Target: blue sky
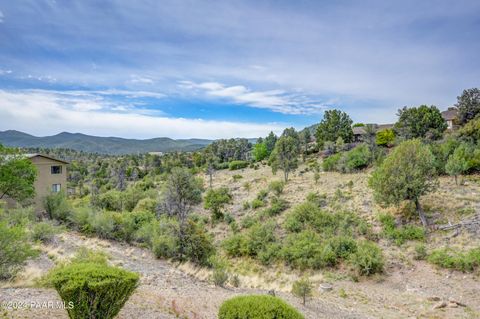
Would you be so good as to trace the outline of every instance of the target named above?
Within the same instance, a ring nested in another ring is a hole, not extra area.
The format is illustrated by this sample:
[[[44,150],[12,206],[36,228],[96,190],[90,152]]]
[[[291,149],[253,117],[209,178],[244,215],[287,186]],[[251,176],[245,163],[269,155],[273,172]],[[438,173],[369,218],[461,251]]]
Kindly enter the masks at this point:
[[[279,133],[284,127],[293,126],[299,129],[318,122],[326,109],[338,108],[348,112],[355,122],[394,122],[396,110],[401,107],[433,104],[443,109],[453,104],[463,89],[480,86],[480,1],[186,1],[180,0],[122,1],[0,0],[0,130],[15,129],[38,135],[48,135],[66,131],[108,136],[144,138],[163,136],[189,138],[255,137],[265,135],[271,130]]]

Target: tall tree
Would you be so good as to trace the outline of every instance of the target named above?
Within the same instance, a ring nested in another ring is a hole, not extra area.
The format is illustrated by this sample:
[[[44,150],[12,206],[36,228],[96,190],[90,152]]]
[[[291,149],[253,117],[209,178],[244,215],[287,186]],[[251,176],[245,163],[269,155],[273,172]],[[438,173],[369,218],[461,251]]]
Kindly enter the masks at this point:
[[[174,167],[168,177],[163,195],[161,210],[171,216],[176,217],[179,223],[179,228],[178,235],[180,244],[185,242],[187,222],[188,217],[194,205],[201,203],[202,199],[201,193],[203,189],[201,181],[193,176],[186,168]],[[183,258],[185,247],[179,247],[179,254],[180,258]]]
[[[463,91],[462,95],[457,97],[457,102],[455,106],[457,107],[459,112],[458,116],[461,124],[465,124],[476,117],[480,114],[480,88],[470,88],[472,89],[467,89]]]
[[[285,182],[288,181],[288,178],[291,171],[295,170],[298,166],[299,145],[297,140],[291,136],[281,136],[278,140],[272,153],[270,159],[271,166],[274,173],[279,169],[283,170]]]
[[[435,159],[428,146],[423,144],[419,139],[402,142],[402,143],[390,153],[380,166],[373,173],[369,180],[369,186],[373,189],[375,199],[380,203],[386,206],[397,205],[404,201],[412,201],[415,205],[418,214],[424,226],[428,227],[428,222],[420,203],[420,197],[434,190],[438,184],[435,166]]]
[[[266,137],[264,141],[267,148],[267,152],[269,156],[272,152],[275,146],[277,139],[278,139],[276,135],[272,132],[271,131],[267,137]]]
[[[37,176],[37,172],[36,168],[31,161],[25,158],[21,155],[10,149],[1,147],[0,152],[0,199],[8,197],[21,202],[33,197],[35,193],[34,183]]]
[[[419,138],[433,140],[440,139],[447,128],[447,125],[442,116],[441,113],[436,106],[420,105],[422,106],[409,108],[405,107],[398,110],[398,114],[399,118],[393,129],[398,133],[398,135],[405,139],[410,139]]]
[[[345,112],[338,110],[327,110],[324,115],[323,119],[319,124],[317,128],[316,135],[317,142],[320,148],[323,148],[324,143],[328,141],[331,142],[336,142],[339,136],[341,137],[345,143],[349,143],[353,141],[353,135],[352,124],[353,122],[349,116]]]

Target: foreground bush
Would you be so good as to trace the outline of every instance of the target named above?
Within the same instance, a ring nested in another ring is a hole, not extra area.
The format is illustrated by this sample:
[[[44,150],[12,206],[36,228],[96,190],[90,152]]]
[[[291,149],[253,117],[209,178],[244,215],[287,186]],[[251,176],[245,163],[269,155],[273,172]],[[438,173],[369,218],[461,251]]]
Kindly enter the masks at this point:
[[[51,281],[53,285],[67,306],[69,317],[73,319],[83,319],[87,318],[96,319],[109,319],[115,317],[136,288],[139,278],[137,274],[123,270],[119,268],[111,267],[96,263],[75,263],[61,268],[52,274]],[[73,308],[68,306],[73,303]]]
[[[32,249],[28,241],[28,237],[23,227],[19,226],[12,227],[8,226],[6,222],[0,222],[0,280],[11,279],[23,266],[28,258],[32,257],[36,254]]]
[[[224,302],[219,310],[218,319],[295,319],[302,319],[305,317],[291,306],[280,299],[272,296],[264,295],[251,295],[249,296],[241,296],[230,299]]]
[[[467,252],[457,251],[450,249],[445,248],[443,249],[439,249],[434,251],[428,256],[427,260],[432,263],[443,268],[453,269],[458,270],[464,272],[472,272],[480,267],[480,248],[471,249]]]

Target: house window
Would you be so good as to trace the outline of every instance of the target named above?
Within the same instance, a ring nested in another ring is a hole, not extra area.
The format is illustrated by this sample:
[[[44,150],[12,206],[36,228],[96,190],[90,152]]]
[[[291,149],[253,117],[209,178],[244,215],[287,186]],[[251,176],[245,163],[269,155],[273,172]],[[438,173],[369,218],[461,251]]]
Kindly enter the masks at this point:
[[[51,174],[61,174],[62,172],[62,166],[51,166]]]
[[[59,192],[60,192],[61,188],[61,184],[53,184],[52,187],[52,192],[56,193]]]

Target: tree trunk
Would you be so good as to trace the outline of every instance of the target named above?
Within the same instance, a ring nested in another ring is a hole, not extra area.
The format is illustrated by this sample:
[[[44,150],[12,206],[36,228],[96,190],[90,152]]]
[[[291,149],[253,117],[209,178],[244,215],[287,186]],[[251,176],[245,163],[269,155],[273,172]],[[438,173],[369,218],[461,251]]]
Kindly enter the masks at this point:
[[[418,213],[424,227],[426,228],[428,227],[428,223],[427,218],[422,208],[418,199],[415,199],[415,205],[417,212]]]

